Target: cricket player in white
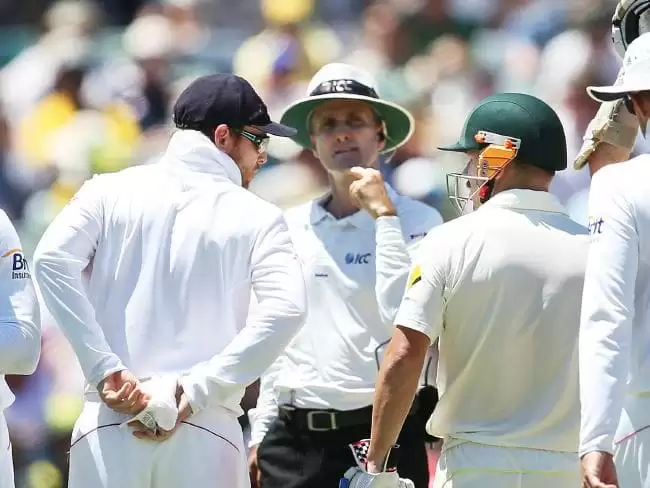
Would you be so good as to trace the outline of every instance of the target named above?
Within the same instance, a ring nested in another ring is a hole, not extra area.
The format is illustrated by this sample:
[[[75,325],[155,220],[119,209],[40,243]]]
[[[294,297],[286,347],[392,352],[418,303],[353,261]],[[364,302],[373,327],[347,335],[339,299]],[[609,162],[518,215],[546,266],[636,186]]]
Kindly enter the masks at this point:
[[[30,269],[21,247],[21,243],[14,227],[4,211],[0,210],[0,488],[14,488],[14,477],[11,445],[5,419],[1,412],[13,403],[14,397],[4,378],[6,374],[27,375],[32,374],[36,368],[40,355],[41,340],[39,307],[31,277]]]
[[[249,486],[242,432],[237,420],[244,389],[265,371],[303,324],[306,307],[304,278],[280,210],[244,189],[266,157],[267,133],[288,137],[294,130],[270,121],[264,104],[247,81],[233,75],[215,75],[196,79],[180,96],[174,107],[174,121],[180,130],[173,134],[166,153],[159,162],[92,178],[52,223],[38,245],[35,260],[36,277],[47,305],[75,350],[87,381],[86,402],[72,434],[69,487],[74,488],[205,488],[209,487],[242,488]],[[152,429],[122,426],[134,415],[170,395],[178,416],[166,429],[154,412]],[[146,389],[147,377],[168,388]],[[255,313],[248,315],[252,292],[256,299]],[[87,287],[81,276],[90,267]]]
[[[596,487],[650,488],[650,348],[650,264],[646,258],[650,253],[650,204],[648,189],[650,178],[650,155],[644,154],[625,162],[604,167],[593,177],[589,199],[589,215],[592,240],[589,251],[582,306],[580,337],[580,385],[582,416],[580,451],[584,475],[583,486]],[[606,102],[622,98],[639,120],[641,128],[647,138],[647,126],[650,115],[650,34],[643,34],[630,44],[625,54],[622,81],[615,86],[587,88],[593,99]]]
[[[577,337],[588,230],[570,219],[565,210],[548,189],[554,173],[567,167],[565,134],[556,113],[542,101],[528,95],[507,93],[488,97],[469,115],[461,141],[446,149],[469,152],[468,174],[451,175],[453,195],[458,201],[472,200],[476,210],[432,230],[420,246],[395,323],[396,328],[380,370],[374,402],[372,434],[366,470],[354,468],[345,475],[349,487],[397,488],[398,474],[384,471],[385,462],[413,397],[428,344],[439,339],[438,385],[440,400],[427,426],[430,433],[444,439],[434,488],[574,488],[579,485],[578,436],[579,425]],[[458,196],[458,179],[469,185],[467,197]]]

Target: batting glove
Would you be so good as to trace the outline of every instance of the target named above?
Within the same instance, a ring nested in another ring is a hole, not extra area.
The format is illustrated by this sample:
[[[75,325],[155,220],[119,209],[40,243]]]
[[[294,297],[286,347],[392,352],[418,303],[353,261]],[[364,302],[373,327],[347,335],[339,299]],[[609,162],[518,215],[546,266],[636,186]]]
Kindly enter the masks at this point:
[[[365,439],[349,445],[357,465],[348,469],[339,482],[339,488],[415,488],[414,484],[411,480],[399,477],[395,466],[392,465],[393,455],[399,446],[393,446],[386,459],[382,473],[371,474],[366,471],[367,459],[367,454],[370,440]]]
[[[634,145],[639,128],[639,122],[636,116],[630,113],[627,109],[622,98],[612,102],[602,102],[596,114],[587,127],[583,139],[583,144],[573,164],[575,169],[580,169],[585,165],[600,143],[604,142],[631,151]],[[624,78],[624,66],[619,73],[615,85],[621,84]]]
[[[373,474],[367,472],[361,468],[357,467],[351,467],[339,481],[339,488],[415,488],[412,480],[400,478],[396,471]]]

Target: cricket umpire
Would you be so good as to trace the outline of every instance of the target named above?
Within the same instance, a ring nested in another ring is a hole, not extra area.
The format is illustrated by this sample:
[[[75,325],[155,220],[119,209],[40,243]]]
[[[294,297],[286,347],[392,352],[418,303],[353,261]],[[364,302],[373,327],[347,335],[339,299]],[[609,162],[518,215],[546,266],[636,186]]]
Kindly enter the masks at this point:
[[[554,174],[567,166],[566,136],[558,116],[546,103],[532,96],[514,93],[493,94],[478,104],[469,116],[458,143],[441,149],[468,153],[467,171],[449,175],[451,196],[464,207],[470,201],[474,210],[433,230],[420,245],[395,322],[396,326],[378,377],[367,467],[350,469],[345,476],[351,487],[397,487],[397,474],[382,470],[414,396],[424,356],[431,342],[439,339],[438,404],[426,427],[431,434],[444,438],[434,486],[449,488],[572,488],[580,485],[577,449],[579,428],[578,367],[578,327],[589,231],[571,220],[557,198],[547,191]]]
[[[364,70],[342,63],[325,65],[312,79],[306,97],[291,104],[282,117],[282,122],[298,129],[294,140],[316,154],[328,174],[330,187],[325,196],[288,210],[285,214],[294,243],[303,266],[309,305],[305,326],[262,380],[256,408],[250,412],[253,447],[249,461],[253,483],[265,488],[329,488],[337,486],[342,471],[355,460],[349,444],[370,434],[373,394],[379,364],[392,331],[392,322],[404,289],[410,266],[409,251],[433,228],[442,222],[440,215],[433,207],[400,195],[384,182],[379,171],[380,155],[398,149],[413,133],[413,118],[405,108],[379,97],[374,79]],[[415,401],[401,432],[400,469],[411,476],[418,488],[426,488],[429,480],[423,420],[419,413],[419,404]]]
[[[242,431],[236,418],[243,413],[239,406],[245,388],[266,370],[303,324],[306,304],[304,278],[281,210],[244,189],[265,159],[269,135],[291,136],[295,130],[270,121],[265,104],[248,82],[236,76],[219,74],[198,78],[187,87],[173,107],[176,130],[161,161],[91,178],[48,227],[35,252],[35,274],[46,304],[73,347],[87,381],[84,409],[73,428],[69,488],[174,488],[184,486],[202,488],[216,486],[247,488],[248,477]],[[148,415],[132,427],[124,424],[143,412]],[[249,303],[253,292],[258,303],[254,314],[249,315]]]

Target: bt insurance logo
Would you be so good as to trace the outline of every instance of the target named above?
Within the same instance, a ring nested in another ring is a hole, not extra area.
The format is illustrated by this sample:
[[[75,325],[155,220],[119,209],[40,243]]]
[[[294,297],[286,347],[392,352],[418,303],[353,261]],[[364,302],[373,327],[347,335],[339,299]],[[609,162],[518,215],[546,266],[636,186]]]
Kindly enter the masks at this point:
[[[345,263],[349,265],[352,264],[369,264],[369,261],[372,254],[370,253],[347,253],[345,256]]]
[[[30,279],[31,277],[28,266],[27,260],[25,259],[21,249],[15,248],[8,251],[2,255],[2,258],[10,258],[11,260],[12,271],[11,274],[11,279]]]

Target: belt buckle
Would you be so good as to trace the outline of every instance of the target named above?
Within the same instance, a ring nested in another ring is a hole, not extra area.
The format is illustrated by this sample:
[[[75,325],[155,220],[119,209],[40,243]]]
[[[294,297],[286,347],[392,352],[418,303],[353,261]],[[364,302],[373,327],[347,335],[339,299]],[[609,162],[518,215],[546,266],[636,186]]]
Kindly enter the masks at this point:
[[[322,432],[327,431],[333,430],[337,430],[338,428],[336,420],[336,412],[318,411],[309,411],[306,416],[307,420],[307,426],[310,431]],[[324,415],[329,417],[330,423],[330,427],[318,427],[314,425],[314,417],[317,415]]]

